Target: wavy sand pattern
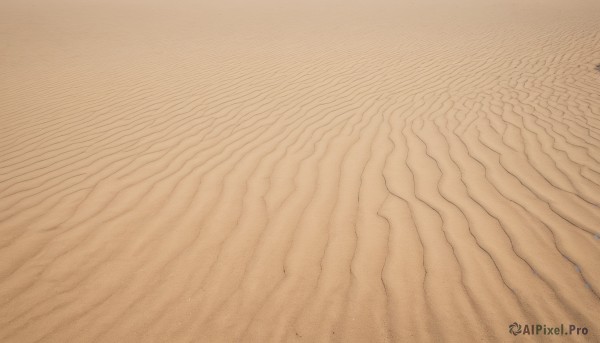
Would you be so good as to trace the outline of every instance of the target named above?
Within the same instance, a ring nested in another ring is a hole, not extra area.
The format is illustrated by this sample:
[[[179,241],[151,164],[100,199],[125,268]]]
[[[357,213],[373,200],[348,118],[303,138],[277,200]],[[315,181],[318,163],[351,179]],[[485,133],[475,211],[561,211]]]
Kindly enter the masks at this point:
[[[8,0],[0,3],[0,342],[221,342],[336,341],[343,342],[528,340],[508,334],[509,323],[575,324],[589,328],[589,335],[569,339],[595,341],[600,337],[600,74],[600,1],[576,0],[270,1]]]

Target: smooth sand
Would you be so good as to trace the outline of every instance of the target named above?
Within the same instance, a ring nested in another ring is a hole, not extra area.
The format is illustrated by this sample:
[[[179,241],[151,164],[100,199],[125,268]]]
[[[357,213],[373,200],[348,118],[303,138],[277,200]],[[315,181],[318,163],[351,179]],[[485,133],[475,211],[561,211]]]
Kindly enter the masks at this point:
[[[507,331],[510,322],[587,326],[589,335],[568,340],[600,341],[600,83],[600,3],[596,0],[477,0],[279,1],[5,0],[0,3],[0,342],[247,342],[528,341],[544,337],[514,337]]]

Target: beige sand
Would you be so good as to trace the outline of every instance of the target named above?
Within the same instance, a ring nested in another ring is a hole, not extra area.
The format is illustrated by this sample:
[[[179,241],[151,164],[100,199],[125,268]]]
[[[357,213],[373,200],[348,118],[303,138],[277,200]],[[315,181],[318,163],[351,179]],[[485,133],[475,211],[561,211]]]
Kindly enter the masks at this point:
[[[246,342],[529,341],[545,338],[510,335],[509,323],[574,324],[588,329],[588,336],[566,337],[578,341],[600,341],[600,71],[600,3],[596,0],[379,0],[375,1],[109,0],[3,0],[0,7],[0,342]]]

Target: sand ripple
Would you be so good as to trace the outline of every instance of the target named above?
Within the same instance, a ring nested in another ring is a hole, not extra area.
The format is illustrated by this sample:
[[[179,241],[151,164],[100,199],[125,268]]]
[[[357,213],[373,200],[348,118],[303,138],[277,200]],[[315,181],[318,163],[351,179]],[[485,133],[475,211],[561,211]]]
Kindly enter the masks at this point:
[[[0,342],[130,342],[134,341],[253,342],[510,341],[509,323],[575,324],[589,328],[588,342],[600,338],[600,90],[600,3],[590,0],[512,1],[508,0],[292,2],[114,1],[49,0],[39,4],[10,0],[0,5]]]

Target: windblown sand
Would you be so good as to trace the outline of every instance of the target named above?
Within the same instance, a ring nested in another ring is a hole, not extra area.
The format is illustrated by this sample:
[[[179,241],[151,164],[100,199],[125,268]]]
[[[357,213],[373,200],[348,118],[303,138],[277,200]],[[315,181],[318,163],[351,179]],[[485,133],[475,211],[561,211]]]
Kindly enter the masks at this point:
[[[507,331],[509,323],[586,326],[590,333],[560,340],[600,341],[600,69],[600,2],[593,0],[409,0],[345,1],[7,0],[0,2],[0,342],[246,342],[530,341],[549,337],[514,337]]]

